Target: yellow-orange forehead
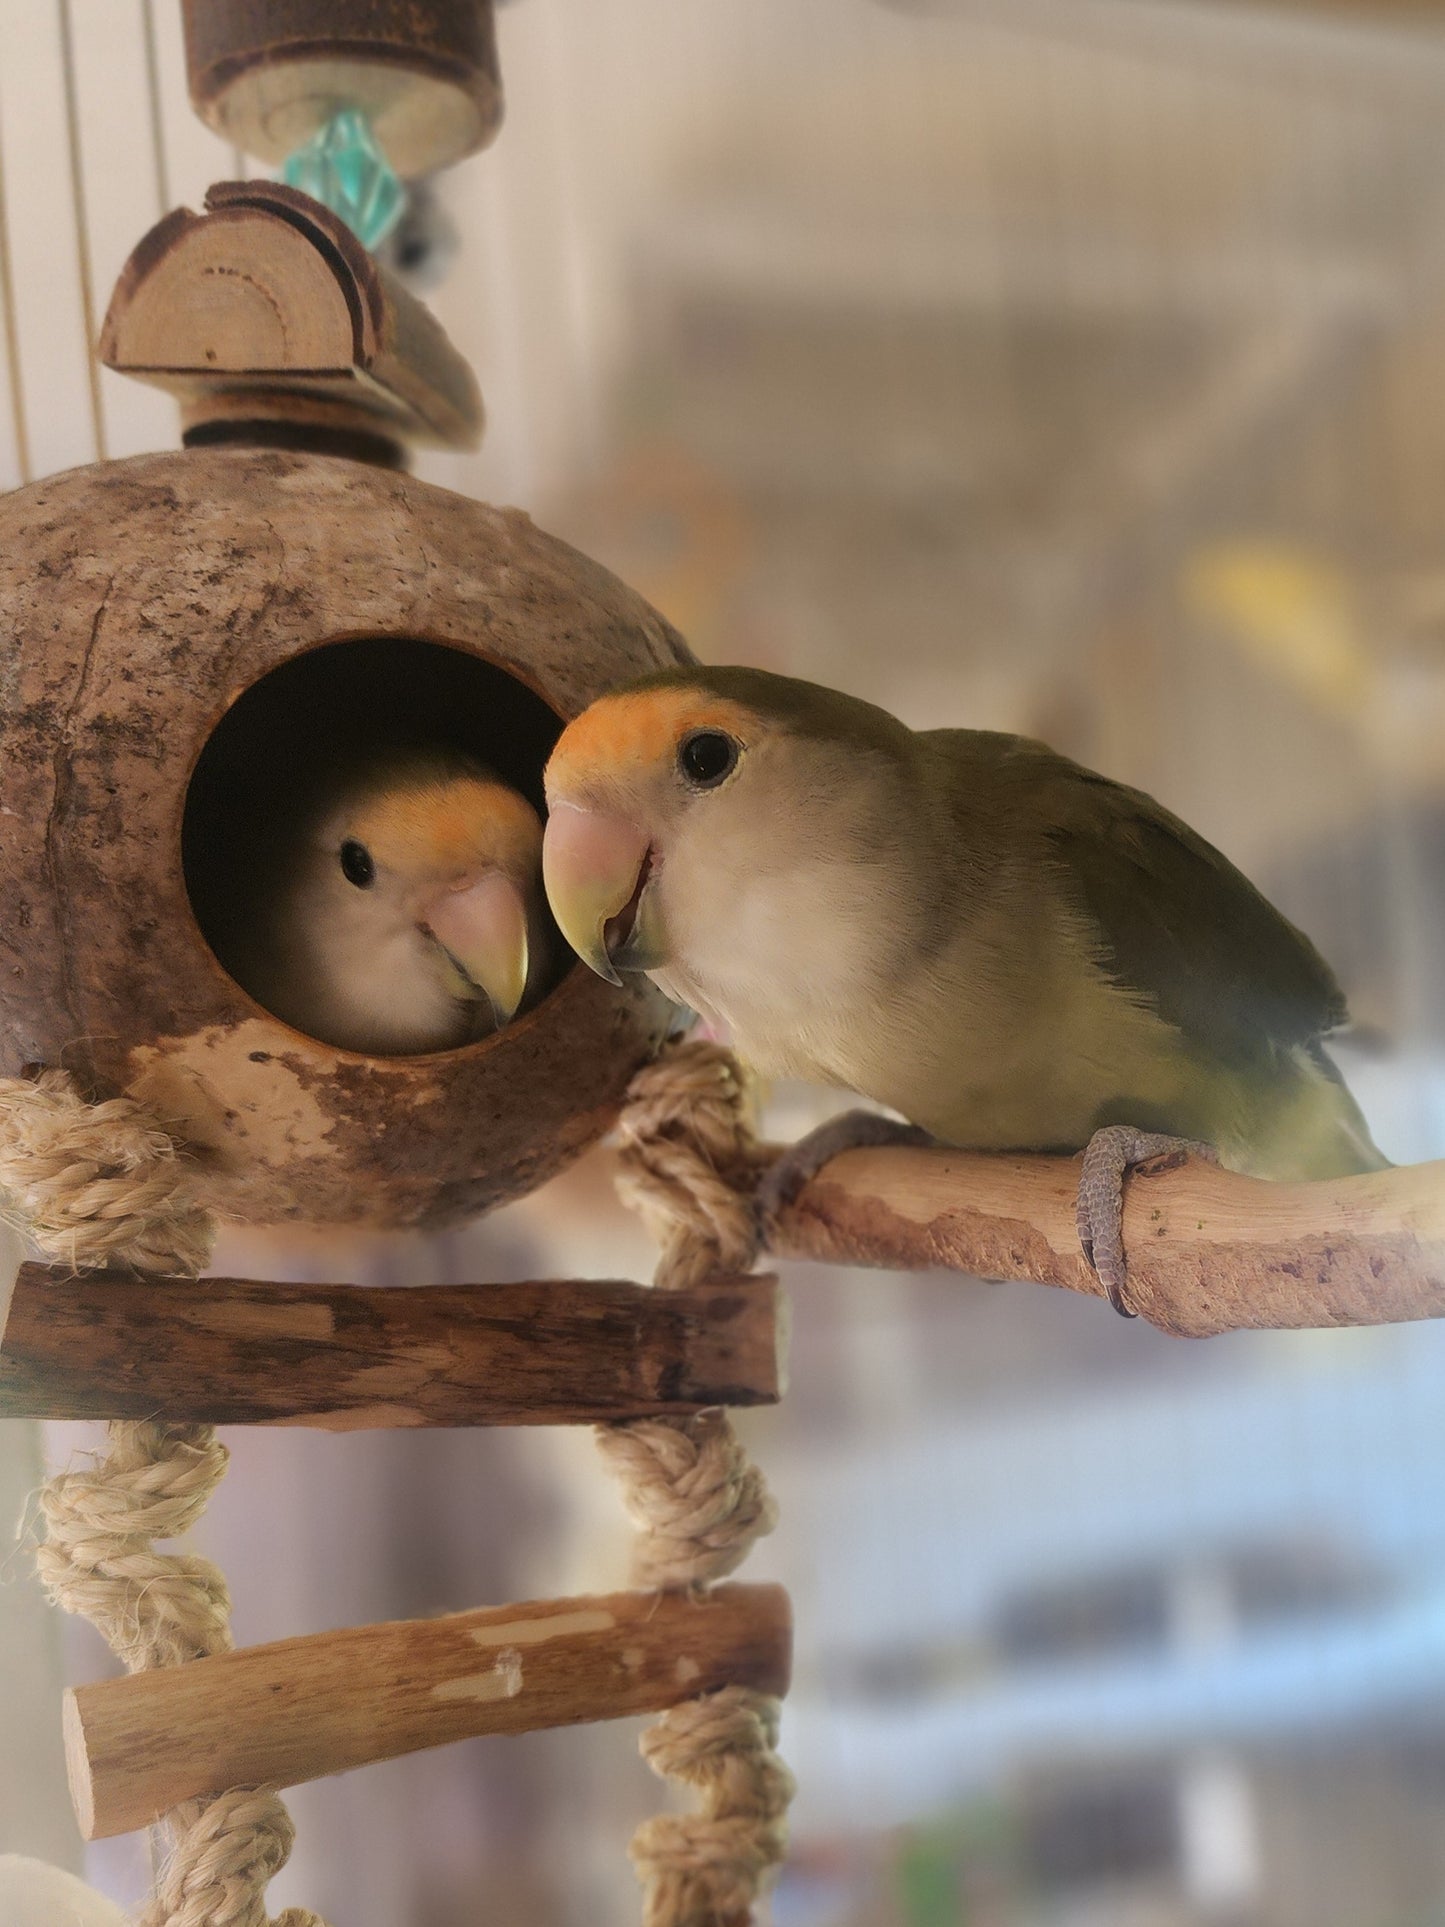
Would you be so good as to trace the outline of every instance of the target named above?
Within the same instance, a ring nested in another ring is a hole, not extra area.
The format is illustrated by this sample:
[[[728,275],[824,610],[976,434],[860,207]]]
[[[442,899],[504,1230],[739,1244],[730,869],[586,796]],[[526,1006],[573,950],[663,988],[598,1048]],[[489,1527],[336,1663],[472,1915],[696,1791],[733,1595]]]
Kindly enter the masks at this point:
[[[420,872],[464,870],[481,864],[509,869],[535,867],[541,832],[538,816],[524,797],[504,784],[465,775],[404,785],[370,798],[352,814],[353,832],[385,866]]]
[[[593,779],[625,778],[656,767],[671,766],[680,740],[695,728],[716,728],[746,740],[757,719],[743,706],[703,690],[672,687],[621,693],[601,698],[568,725],[555,747],[545,773],[548,796],[566,795]]]

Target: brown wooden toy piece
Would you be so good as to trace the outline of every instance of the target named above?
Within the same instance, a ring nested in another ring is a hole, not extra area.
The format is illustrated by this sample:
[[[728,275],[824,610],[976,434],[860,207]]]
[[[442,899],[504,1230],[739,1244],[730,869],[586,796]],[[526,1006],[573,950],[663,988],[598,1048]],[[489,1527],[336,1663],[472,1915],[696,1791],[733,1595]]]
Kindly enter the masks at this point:
[[[186,444],[223,440],[314,447],[403,465],[409,444],[472,448],[480,441],[484,416],[476,378],[427,309],[375,262],[341,218],[304,193],[276,183],[226,182],[209,189],[204,216],[178,208],[141,240],[120,274],[100,336],[99,354],[108,367],[171,391],[181,401]]]
[[[361,109],[397,173],[408,179],[429,174],[489,144],[501,124],[502,98],[496,55],[492,0],[182,0],[190,94],[198,115],[224,139],[267,162],[278,164],[342,109]]]

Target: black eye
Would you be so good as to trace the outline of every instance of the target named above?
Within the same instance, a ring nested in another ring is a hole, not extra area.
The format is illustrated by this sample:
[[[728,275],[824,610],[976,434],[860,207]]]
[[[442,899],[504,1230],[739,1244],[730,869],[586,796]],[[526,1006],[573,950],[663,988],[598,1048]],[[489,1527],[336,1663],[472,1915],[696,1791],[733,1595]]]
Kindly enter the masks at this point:
[[[678,767],[688,782],[697,788],[711,788],[725,779],[736,766],[741,749],[736,741],[721,731],[703,729],[692,732],[682,740],[678,752]]]
[[[340,863],[343,874],[350,883],[359,888],[369,888],[375,880],[375,866],[371,854],[363,844],[353,839],[347,839],[340,847]]]

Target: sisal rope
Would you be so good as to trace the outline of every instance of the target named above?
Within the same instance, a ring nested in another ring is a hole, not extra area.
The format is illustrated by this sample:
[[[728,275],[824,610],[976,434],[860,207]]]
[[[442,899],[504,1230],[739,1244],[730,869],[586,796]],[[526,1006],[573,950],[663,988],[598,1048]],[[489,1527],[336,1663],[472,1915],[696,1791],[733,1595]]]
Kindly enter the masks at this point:
[[[40,1496],[47,1537],[35,1556],[40,1577],[54,1604],[93,1623],[131,1673],[179,1663],[231,1649],[229,1592],[220,1570],[200,1556],[157,1553],[151,1541],[179,1536],[193,1527],[226,1469],[228,1454],[208,1426],[172,1426],[158,1421],[115,1421],[108,1430],[108,1453],[84,1468],[51,1477]]]
[[[112,1423],[105,1457],[50,1479],[40,1496],[47,1537],[37,1553],[39,1575],[53,1603],[92,1622],[132,1673],[230,1650],[229,1593],[219,1569],[199,1556],[158,1553],[152,1541],[179,1536],[194,1526],[226,1468],[228,1455],[210,1427],[149,1420]],[[188,1168],[172,1139],[131,1099],[86,1103],[63,1072],[48,1071],[33,1081],[0,1078],[0,1186],[7,1195],[7,1215],[48,1256],[78,1269],[116,1263],[171,1276],[196,1276],[208,1258],[214,1231],[208,1214],[187,1195]],[[163,1822],[170,1847],[138,1927],[326,1927],[318,1915],[292,1907],[271,1923],[263,1890],[289,1856],[295,1833],[280,1798],[269,1789],[240,1789],[179,1808]]]
[[[753,1902],[787,1852],[786,1812],[794,1790],[793,1778],[776,1754],[779,1702],[745,1688],[731,1687],[673,1708],[642,1736],[642,1755],[660,1776],[683,1782],[701,1795],[702,1809],[694,1814],[656,1816],[637,1829],[629,1853],[647,1889],[643,1927],[748,1922]]]
[[[751,1464],[725,1413],[710,1410],[690,1418],[649,1420],[599,1429],[598,1443],[607,1464],[621,1482],[625,1508],[642,1533],[634,1554],[634,1583],[646,1589],[682,1590],[709,1585],[738,1568],[756,1540],[774,1528],[778,1510],[759,1470]]]
[[[747,1688],[733,1687],[669,1710],[642,1737],[643,1756],[660,1776],[692,1788],[702,1801],[694,1813],[657,1816],[638,1829],[629,1851],[645,1889],[644,1927],[743,1927],[786,1851],[786,1816],[793,1779],[776,1754],[779,1702]],[[743,1075],[731,1053],[708,1042],[675,1043],[632,1081],[620,1121],[622,1195],[640,1211],[662,1248],[654,1283],[661,1289],[699,1285],[717,1273],[747,1271],[757,1259],[760,1238],[750,1192],[763,1161],[750,1128]],[[685,1419],[641,1421],[598,1429],[603,1456],[622,1481],[624,1502],[642,1532],[634,1562],[638,1584],[667,1589],[702,1588],[735,1569],[777,1518],[775,1503],[722,1411]]]
[[[7,1197],[5,1216],[49,1257],[78,1269],[119,1262],[164,1275],[195,1276],[209,1259],[214,1231],[207,1213],[185,1195],[186,1165],[172,1138],[133,1100],[121,1097],[94,1104],[84,1101],[65,1072],[45,1070],[33,1081],[0,1077],[0,1189]]]
[[[653,1282],[663,1289],[699,1285],[717,1273],[749,1270],[759,1254],[759,1229],[749,1193],[768,1160],[753,1137],[748,1118],[748,1093],[741,1069],[731,1051],[701,1040],[674,1043],[632,1080],[618,1124],[621,1151],[618,1187],[623,1199],[637,1209],[662,1248]]]

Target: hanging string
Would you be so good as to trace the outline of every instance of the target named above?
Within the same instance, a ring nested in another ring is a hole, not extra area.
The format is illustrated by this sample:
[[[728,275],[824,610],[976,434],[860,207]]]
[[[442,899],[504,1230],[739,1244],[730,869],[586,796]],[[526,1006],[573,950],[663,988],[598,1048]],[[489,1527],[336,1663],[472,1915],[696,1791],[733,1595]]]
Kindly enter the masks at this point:
[[[152,156],[159,216],[163,217],[172,207],[164,130],[157,33],[153,0],[142,0],[142,29]]]
[[[83,164],[71,4],[71,0],[58,0],[58,18],[63,71],[67,138],[78,273],[85,330],[85,354],[91,419],[96,461],[107,460],[107,444],[101,390],[100,367],[96,351],[97,328],[87,210],[83,174]]]
[[[21,369],[19,336],[14,292],[13,263],[8,216],[3,134],[3,100],[0,100],[0,330],[3,334],[16,459],[20,482],[26,485],[32,478],[33,472]]]

